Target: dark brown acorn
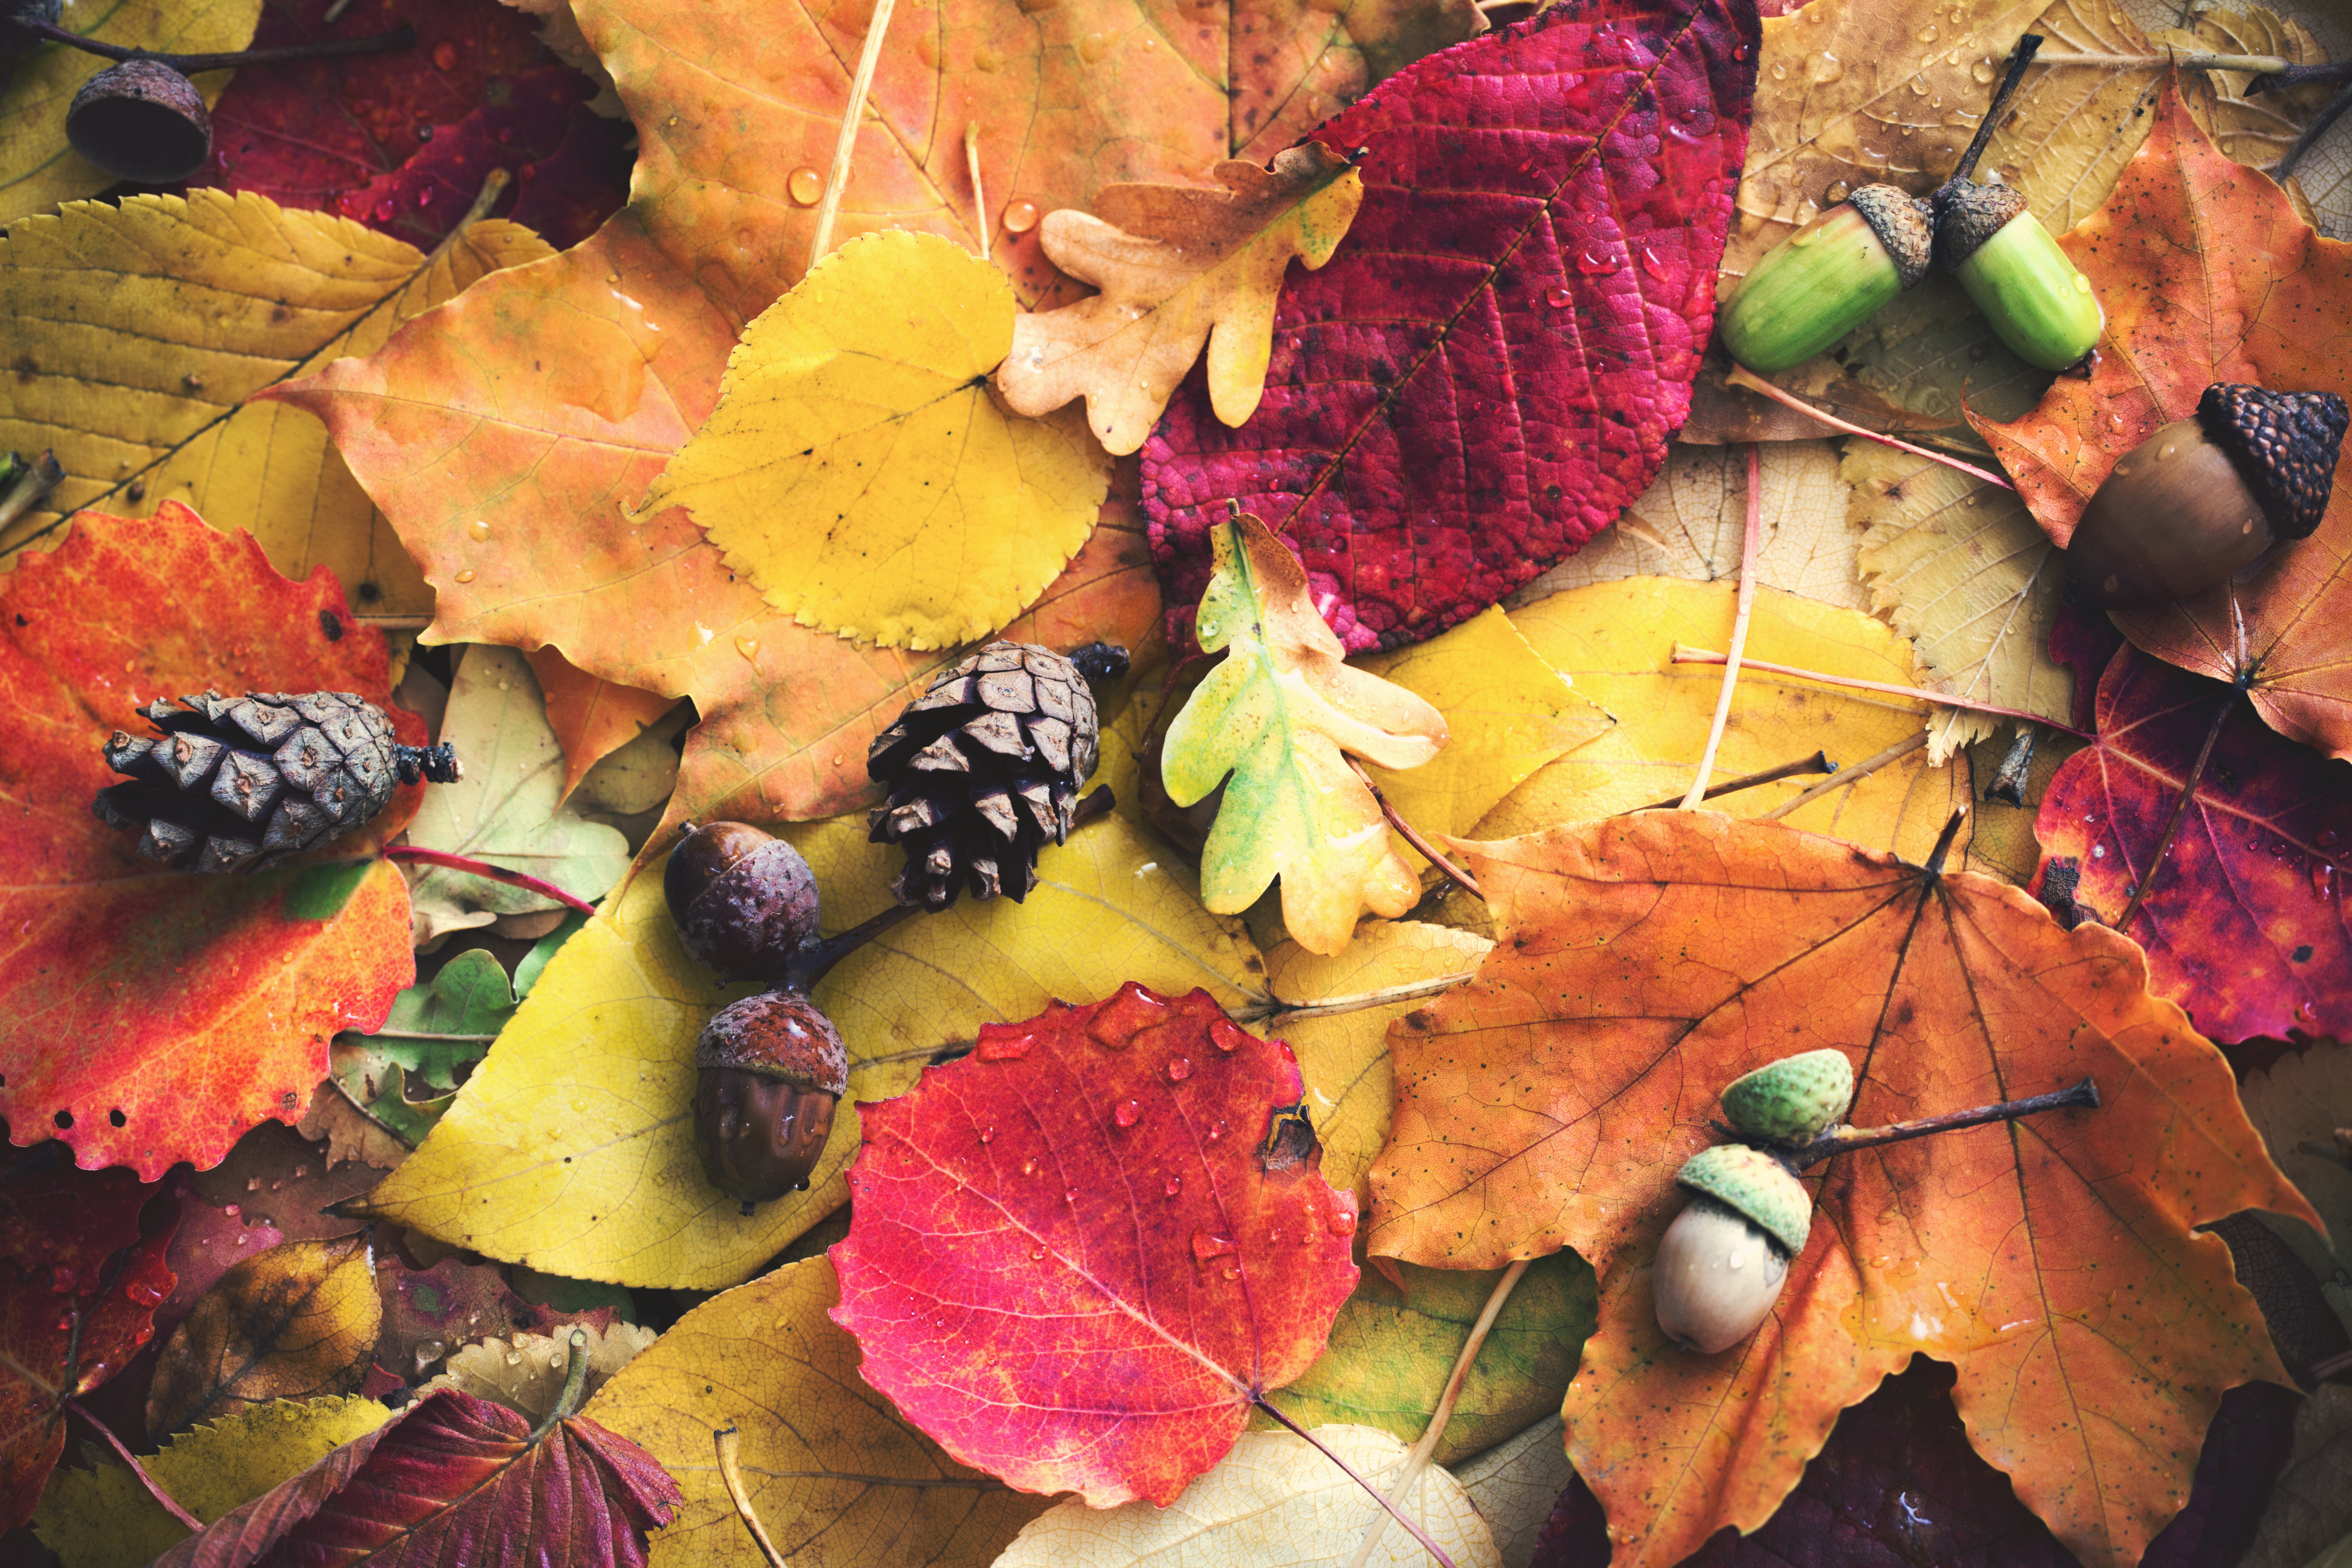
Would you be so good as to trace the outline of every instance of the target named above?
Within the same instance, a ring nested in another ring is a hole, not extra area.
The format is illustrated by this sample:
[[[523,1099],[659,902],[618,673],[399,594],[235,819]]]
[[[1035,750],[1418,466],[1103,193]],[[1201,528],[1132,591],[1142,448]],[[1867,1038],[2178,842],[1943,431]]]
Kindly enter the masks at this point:
[[[752,826],[738,822],[716,822],[693,828],[672,853],[664,874],[665,895],[686,949],[724,981],[752,980],[773,984],[783,981],[791,953],[815,933],[820,914],[816,879],[795,847]]]
[[[797,992],[772,991],[735,1002],[713,1016],[698,1039],[694,1059],[699,1075],[693,1107],[698,1152],[710,1184],[749,1205],[804,1189],[827,1142],[839,1097],[846,1089],[846,1051],[838,1032],[807,996]]]
[[[2117,462],[2084,510],[2066,550],[2068,574],[2077,590],[2103,609],[2120,609],[2189,597],[2245,570],[2279,544],[2306,538],[2316,529],[2328,503],[2347,416],[2346,401],[2331,392],[2279,393],[2251,385],[2217,383],[2205,389],[2194,416],[2163,426]]]
[[[68,109],[66,132],[74,150],[110,175],[146,184],[170,184],[184,179],[204,164],[211,151],[211,126],[203,96],[187,76],[161,60],[133,58],[102,70],[85,83]]]

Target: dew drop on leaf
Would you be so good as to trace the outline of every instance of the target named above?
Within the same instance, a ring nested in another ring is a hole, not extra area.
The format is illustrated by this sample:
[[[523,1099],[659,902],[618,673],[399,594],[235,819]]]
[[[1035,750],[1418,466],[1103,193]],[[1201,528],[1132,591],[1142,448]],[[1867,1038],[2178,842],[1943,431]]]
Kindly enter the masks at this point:
[[[1169,1061],[1165,1073],[1171,1083],[1181,1083],[1190,1079],[1194,1073],[1194,1065],[1188,1058],[1179,1057]]]
[[[823,176],[814,167],[803,166],[793,171],[787,180],[787,193],[794,204],[804,206],[813,205],[822,197],[824,184]]]
[[[1163,1184],[1163,1195],[1169,1198],[1173,1198],[1181,1194],[1183,1184],[1181,1175],[1170,1175]]]
[[[1194,1231],[1191,1243],[1192,1252],[1197,1260],[1204,1262],[1233,1252],[1236,1245],[1232,1237],[1216,1234],[1202,1229]]]
[[[1038,1162],[1033,1158],[1023,1160],[1019,1167],[1020,1173],[1025,1177],[1034,1176],[1039,1169]]]
[[[1211,1041],[1220,1052],[1232,1053],[1249,1037],[1245,1032],[1228,1019],[1221,1017],[1212,1020],[1209,1028]],[[2333,842],[2334,834],[2321,835],[2319,841],[2322,845]]]
[[[1131,1098],[1120,1102],[1114,1110],[1113,1120],[1118,1126],[1124,1129],[1134,1127],[1140,1119],[1142,1109],[1139,1101]]]
[[[1017,235],[1028,232],[1035,227],[1041,216],[1039,209],[1034,202],[1024,199],[1009,203],[1003,210],[1002,220],[1003,228],[1009,233]]]

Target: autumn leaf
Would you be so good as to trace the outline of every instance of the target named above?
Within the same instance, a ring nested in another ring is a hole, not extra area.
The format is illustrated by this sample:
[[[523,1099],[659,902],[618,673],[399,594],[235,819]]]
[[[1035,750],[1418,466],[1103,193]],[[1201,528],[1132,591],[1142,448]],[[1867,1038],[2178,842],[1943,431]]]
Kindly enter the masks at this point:
[[[2210,69],[2194,72],[2184,80],[2186,106],[2200,127],[2231,161],[2262,170],[2277,164],[2331,98],[2322,81],[2289,86],[2251,73]],[[2241,11],[2216,8],[2189,14],[2184,26],[2150,33],[2151,45],[2189,54],[2270,55],[2301,66],[2325,64],[2328,53],[2304,21],[2258,5]],[[2338,160],[2328,159],[2325,138],[2307,151],[2296,174],[2288,176],[2293,195],[2304,199],[2306,186],[2316,187],[2317,197],[2301,203],[2322,233],[2344,238],[2346,190]]]
[[[2316,1234],[2302,1221],[2262,1216],[2311,1270],[2340,1316],[2351,1305],[2352,1261],[2352,1164],[2336,1152],[2335,1132],[2338,1127],[2352,1127],[2352,1046],[2321,1043],[2274,1062],[2266,1071],[2249,1075],[2242,1088],[2242,1100],[2273,1158],[2311,1204],[2325,1224]]]
[[[558,647],[548,646],[524,651],[543,698],[547,721],[565,759],[562,798],[568,799],[588,772],[607,756],[634,741],[677,705],[674,699],[592,676],[572,665]]]
[[[58,1292],[86,1295],[101,1289],[103,1268],[110,1255],[140,1240],[142,1209],[161,1189],[116,1166],[89,1173],[77,1169],[62,1149],[36,1147],[28,1152],[0,1151],[0,1258],[14,1260],[29,1274],[44,1276]]]
[[[2226,1063],[2170,1004],[2147,995],[2137,948],[2097,927],[2064,931],[2021,890],[1965,872],[1937,874],[1839,842],[1704,813],[1654,813],[1463,848],[1495,914],[1498,941],[1477,978],[1391,1027],[1399,1090],[1391,1143],[1373,1171],[1373,1251],[1426,1264],[1479,1268],[1571,1246],[1601,1273],[1601,1316],[1564,1406],[1570,1459],[1604,1501],[1625,1564],[1678,1563],[1726,1523],[1751,1531],[1771,1516],[1840,1413],[1921,1352],[1958,1366],[1955,1403],[1976,1447],[2078,1557],[2129,1564],[2179,1504],[2223,1388],[2284,1373],[2222,1242],[2191,1227],[2247,1207],[2309,1216],[2246,1122]],[[1714,1089],[1769,1058],[1797,1048],[1837,1048],[1860,1060],[1852,1123],[1866,1127],[2095,1079],[2101,1107],[1894,1145],[1834,1161],[1812,1179],[1818,1220],[1772,1315],[1736,1353],[1703,1358],[1676,1350],[1655,1323],[1646,1265],[1676,1203],[1671,1179],[1682,1158],[1716,1141]]]
[[[2063,882],[2079,917],[2114,926],[2137,896],[2138,912],[2122,931],[2147,950],[2151,988],[2183,1007],[2208,1036],[2226,1042],[2296,1033],[2342,1038],[2352,1032],[2352,929],[2336,883],[2352,829],[2352,764],[2325,759],[2268,730],[2231,687],[2176,669],[2129,647],[2118,651],[2098,684],[2097,740],[2070,758],[2053,781],[2037,818],[2045,898]],[[2196,763],[2220,723],[2201,774]]]
[[[1039,230],[1044,250],[1062,270],[1101,292],[1049,311],[1023,314],[1015,321],[1010,354],[996,373],[997,384],[1013,411],[1036,417],[1084,395],[1089,426],[1106,449],[1121,456],[1138,450],[1206,342],[1208,386],[1213,412],[1227,426],[1241,426],[1255,411],[1263,393],[1277,292],[1294,256],[1312,270],[1328,262],[1360,205],[1363,185],[1348,161],[1317,141],[1280,152],[1266,169],[1243,159],[1223,162],[1213,173],[1224,189],[1122,184],[1097,192],[1091,213],[1065,208],[1046,215]]]
[[[819,1256],[791,1263],[693,1309],[593,1398],[584,1412],[616,1434],[641,1445],[678,1479],[685,1500],[674,1521],[655,1541],[654,1562],[709,1568],[758,1568],[764,1562],[727,1493],[713,1460],[713,1433],[730,1426],[740,1429],[741,1473],[752,1508],[797,1568],[989,1568],[1019,1529],[1048,1505],[954,1461],[858,1377],[858,1343],[826,1315],[840,1298],[832,1263]]]
[[[916,233],[860,238],[824,257],[800,283],[747,326],[721,382],[718,408],[670,460],[633,515],[641,520],[683,505],[734,568],[751,577],[772,606],[811,626],[884,646],[931,649],[986,637],[1011,622],[1077,552],[1108,493],[1108,468],[1074,415],[1034,420],[1005,416],[984,384],[1012,343],[1016,310],[1003,277],[949,241]]]
[[[1454,1468],[1454,1474],[1490,1528],[1505,1563],[1517,1568],[1536,1563],[1546,1526],[1557,1500],[1574,1478],[1562,1448],[1562,1426],[1556,1413],[1496,1448]]]
[[[1342,663],[1344,651],[1309,596],[1308,579],[1297,558],[1255,518],[1239,513],[1214,533],[1217,569],[1202,599],[1196,627],[1202,650],[1228,654],[1195,690],[1168,731],[1160,768],[1170,799],[1182,808],[1224,785],[1223,801],[1202,857],[1202,902],[1213,912],[1246,910],[1280,876],[1285,924],[1295,940],[1313,952],[1335,953],[1346,945],[1363,908],[1386,916],[1402,915],[1419,899],[1419,883],[1392,847],[1377,802],[1348,766],[1348,752],[1391,769],[1412,768],[1433,758],[1447,741],[1446,722],[1434,708],[1411,692]]]
[[[1144,449],[1144,500],[1177,630],[1202,589],[1228,501],[1265,520],[1301,552],[1316,602],[1351,652],[1420,640],[1484,609],[1589,539],[1654,479],[1683,416],[1713,318],[1714,279],[1756,79],[1753,12],[1726,0],[1608,0],[1545,14],[1415,64],[1316,132],[1328,147],[1363,149],[1364,202],[1341,253],[1282,292],[1264,403],[1236,431],[1214,418],[1195,384],[1180,395]],[[1546,80],[1573,80],[1574,90],[1529,90]]]
[[[1105,1002],[983,1028],[972,1056],[932,1069],[899,1099],[861,1107],[865,1140],[852,1171],[849,1237],[831,1250],[843,1297],[832,1317],[859,1339],[863,1376],[956,1458],[1030,1491],[1076,1490],[1097,1510],[1140,1497],[1165,1507],[1231,1447],[1253,1402],[1307,1370],[1358,1275],[1349,1253],[1357,1225],[1354,1199],[1321,1180],[1307,1130],[1283,1110],[1301,1102],[1305,1084],[1289,1053],[1236,1027],[1205,990],[1167,998],[1130,981]]]
[[[2326,1384],[2315,1389],[2298,1413],[2293,1447],[2280,1469],[2273,1504],[2241,1561],[2248,1568],[2341,1568],[2347,1531],[2352,1531],[2352,1506],[2347,1506],[2352,1479],[2352,1390],[2340,1384]]]
[[[134,704],[202,690],[349,690],[387,705],[386,655],[380,633],[354,625],[331,577],[295,584],[276,574],[252,539],[223,536],[175,504],[146,522],[85,514],[58,552],[24,560],[0,582],[0,709],[12,742],[0,760],[0,858],[16,870],[0,899],[0,921],[17,935],[0,990],[0,1112],[16,1139],[61,1138],[81,1163],[125,1163],[151,1181],[178,1160],[216,1165],[243,1129],[264,1118],[295,1121],[326,1068],[328,1039],[345,1027],[371,1028],[414,974],[405,891],[392,866],[364,862],[214,878],[165,870],[135,856],[131,839],[92,817],[88,803],[112,778],[100,750],[112,730],[146,731]],[[321,853],[364,857],[410,818],[423,786],[404,786],[375,821]],[[392,710],[396,736],[413,744],[425,739],[415,717]]]
[[[382,1025],[371,1034],[340,1036],[330,1049],[331,1079],[349,1101],[413,1149],[446,1109],[461,1074],[482,1057],[518,1005],[506,971],[488,952],[476,948],[453,957],[429,982],[409,987],[395,997]]]
[[[2195,127],[2176,87],[2168,86],[2154,112],[2155,128],[2105,205],[2063,242],[2099,294],[2109,321],[2098,363],[2089,380],[2061,378],[2032,416],[2008,426],[1977,422],[2047,534],[2063,546],[2084,506],[2117,459],[2163,424],[2191,416],[2206,385],[2218,381],[2352,394],[2352,333],[2341,305],[2352,285],[2352,246],[2317,237],[2272,182],[2221,156]],[[2335,628],[2352,609],[2352,486],[2340,487],[2316,532],[2258,569],[2249,582],[2221,584],[2189,600],[2118,614],[2116,622],[2137,647],[2196,673],[2228,681],[2244,676],[2254,708],[2279,732],[2336,756],[2352,752],[2352,695]]]
[[[357,1392],[372,1360],[383,1315],[370,1246],[362,1234],[337,1240],[289,1242],[240,1263],[222,1276],[164,1343],[147,1405],[147,1430],[158,1436],[272,1401],[310,1398]]]

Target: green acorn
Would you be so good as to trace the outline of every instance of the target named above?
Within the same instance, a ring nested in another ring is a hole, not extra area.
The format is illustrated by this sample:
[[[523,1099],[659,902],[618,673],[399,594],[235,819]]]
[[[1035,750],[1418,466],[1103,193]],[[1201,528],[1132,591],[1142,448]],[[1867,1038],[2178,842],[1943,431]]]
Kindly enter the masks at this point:
[[[2103,310],[2091,284],[2032,215],[2023,195],[2004,184],[1973,183],[1973,170],[2043,39],[2031,33],[2021,37],[1993,102],[1953,174],[1934,195],[1937,259],[1958,280],[2012,353],[2044,370],[2064,370],[2081,362],[2095,345],[2105,324]]]
[[[1801,1252],[1810,1229],[1811,1198],[1787,1167],[1774,1155],[1741,1145],[1727,1144],[1703,1150],[1684,1164],[1675,1182],[1695,1195],[1664,1235],[1653,1270],[1654,1306],[1660,1325],[1682,1348],[1700,1353],[1717,1353],[1746,1339],[1766,1317],[1784,1285],[1790,1259]]]
[[[1742,1137],[1754,1142],[1795,1146],[1810,1142],[1843,1117],[1855,1093],[1853,1068],[1843,1052],[1826,1048],[1794,1055],[1755,1070],[1735,1080],[1723,1090],[1721,1100],[1727,1118]]]
[[[1932,209],[1893,185],[1870,184],[1813,218],[1758,262],[1721,316],[1720,330],[1725,347],[1738,363],[1758,374],[1773,374],[1822,353],[1927,273],[1933,249]]]

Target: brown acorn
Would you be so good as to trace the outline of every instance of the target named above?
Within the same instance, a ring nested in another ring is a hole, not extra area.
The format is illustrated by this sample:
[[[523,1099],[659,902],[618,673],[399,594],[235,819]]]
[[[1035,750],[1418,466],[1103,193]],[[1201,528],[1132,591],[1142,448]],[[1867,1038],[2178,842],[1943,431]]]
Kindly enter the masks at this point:
[[[805,1189],[829,1137],[835,1105],[846,1088],[846,1050],[837,1031],[807,996],[797,992],[772,991],[735,1002],[713,1015],[698,1039],[694,1059],[699,1075],[693,1107],[698,1152],[710,1184],[749,1205]]]
[[[2216,383],[2205,389],[2194,416],[2163,426],[2116,463],[2083,513],[2065,552],[2070,582],[2101,609],[2120,609],[2188,597],[2234,576],[2280,544],[2309,537],[2326,511],[2347,419],[2346,400],[2331,392],[2280,393],[2245,384]]]
[[[816,932],[820,897],[814,873],[795,847],[754,826],[738,822],[715,822],[693,828],[671,854],[664,873],[665,895],[685,947],[722,979],[781,983],[792,952]]]

